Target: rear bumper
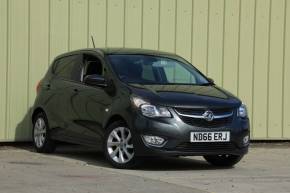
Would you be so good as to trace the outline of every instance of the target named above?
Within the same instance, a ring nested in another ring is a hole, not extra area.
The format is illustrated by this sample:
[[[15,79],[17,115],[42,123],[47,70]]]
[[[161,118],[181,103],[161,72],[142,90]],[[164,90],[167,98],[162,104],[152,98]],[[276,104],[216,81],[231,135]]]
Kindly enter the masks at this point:
[[[135,154],[138,156],[192,156],[215,155],[223,154],[242,155],[246,154],[248,151],[249,144],[243,144],[243,138],[249,135],[249,119],[244,119],[234,118],[233,123],[225,127],[215,128],[199,128],[183,123],[177,116],[173,114],[173,118],[161,119],[153,119],[147,118],[141,115],[136,114],[134,118],[133,124],[131,128],[134,128],[134,140]],[[217,131],[230,131],[230,142],[216,142],[194,143],[190,143],[190,132],[199,132],[206,131],[204,132]],[[142,138],[143,135],[150,135],[159,136],[165,139],[166,141],[162,147],[158,147],[146,144]]]

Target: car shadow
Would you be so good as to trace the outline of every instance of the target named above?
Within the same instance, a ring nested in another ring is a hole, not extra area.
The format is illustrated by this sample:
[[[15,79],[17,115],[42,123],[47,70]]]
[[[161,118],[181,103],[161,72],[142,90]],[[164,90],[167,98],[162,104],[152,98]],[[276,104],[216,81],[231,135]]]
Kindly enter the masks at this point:
[[[230,169],[227,167],[216,167],[209,164],[204,160],[197,157],[149,157],[145,158],[142,158],[140,165],[133,170],[152,171],[172,171],[193,170],[209,170],[226,169]],[[56,151],[51,155],[64,158],[71,159],[82,162],[86,164],[95,166],[99,167],[112,168],[112,167],[106,160],[102,152],[95,151],[94,149],[82,146],[62,143],[58,145]],[[35,151],[32,146],[24,147],[24,149],[32,152],[36,152]]]
[[[11,130],[11,136],[8,136],[9,139],[8,140],[20,142],[27,142],[32,140],[32,129],[33,127],[31,117],[32,112],[33,108],[31,107],[29,107],[26,113],[23,117],[22,120],[18,122],[15,128],[15,131]],[[14,133],[14,137],[12,137],[13,135]]]

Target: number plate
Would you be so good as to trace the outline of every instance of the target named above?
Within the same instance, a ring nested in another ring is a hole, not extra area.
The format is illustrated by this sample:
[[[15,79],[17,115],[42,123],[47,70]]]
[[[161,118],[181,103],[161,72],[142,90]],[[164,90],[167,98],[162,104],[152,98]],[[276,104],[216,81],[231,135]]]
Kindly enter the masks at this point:
[[[190,137],[190,142],[229,142],[230,140],[230,132],[191,132]]]

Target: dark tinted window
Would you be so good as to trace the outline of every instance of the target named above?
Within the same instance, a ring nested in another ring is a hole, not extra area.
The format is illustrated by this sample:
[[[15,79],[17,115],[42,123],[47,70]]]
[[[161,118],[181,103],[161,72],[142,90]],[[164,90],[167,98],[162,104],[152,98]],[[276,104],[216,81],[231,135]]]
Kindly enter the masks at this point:
[[[91,75],[95,74],[99,75],[103,75],[103,67],[101,62],[100,59],[95,56],[89,55],[84,55],[85,71],[84,75],[86,76],[87,75]]]
[[[56,61],[54,69],[54,73],[59,77],[70,80],[79,81],[80,81],[81,77],[81,69],[82,65],[81,56],[79,55],[71,55],[73,56],[68,56],[60,59]]]

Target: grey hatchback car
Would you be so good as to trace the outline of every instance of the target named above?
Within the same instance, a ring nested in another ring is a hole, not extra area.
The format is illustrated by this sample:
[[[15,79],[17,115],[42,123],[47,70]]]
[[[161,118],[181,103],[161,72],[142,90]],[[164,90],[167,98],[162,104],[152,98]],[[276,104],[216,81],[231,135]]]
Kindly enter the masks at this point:
[[[116,168],[132,168],[145,156],[203,156],[210,163],[217,166],[232,166],[240,161],[247,152],[249,145],[249,120],[246,107],[239,99],[223,89],[215,85],[212,80],[204,75],[186,60],[174,54],[164,52],[140,49],[109,48],[105,49],[87,49],[70,52],[59,56],[55,59],[46,74],[37,87],[37,95],[31,117],[33,124],[32,138],[37,151],[46,153],[53,152],[57,141],[62,141],[94,147],[97,150],[103,151],[106,158]]]

